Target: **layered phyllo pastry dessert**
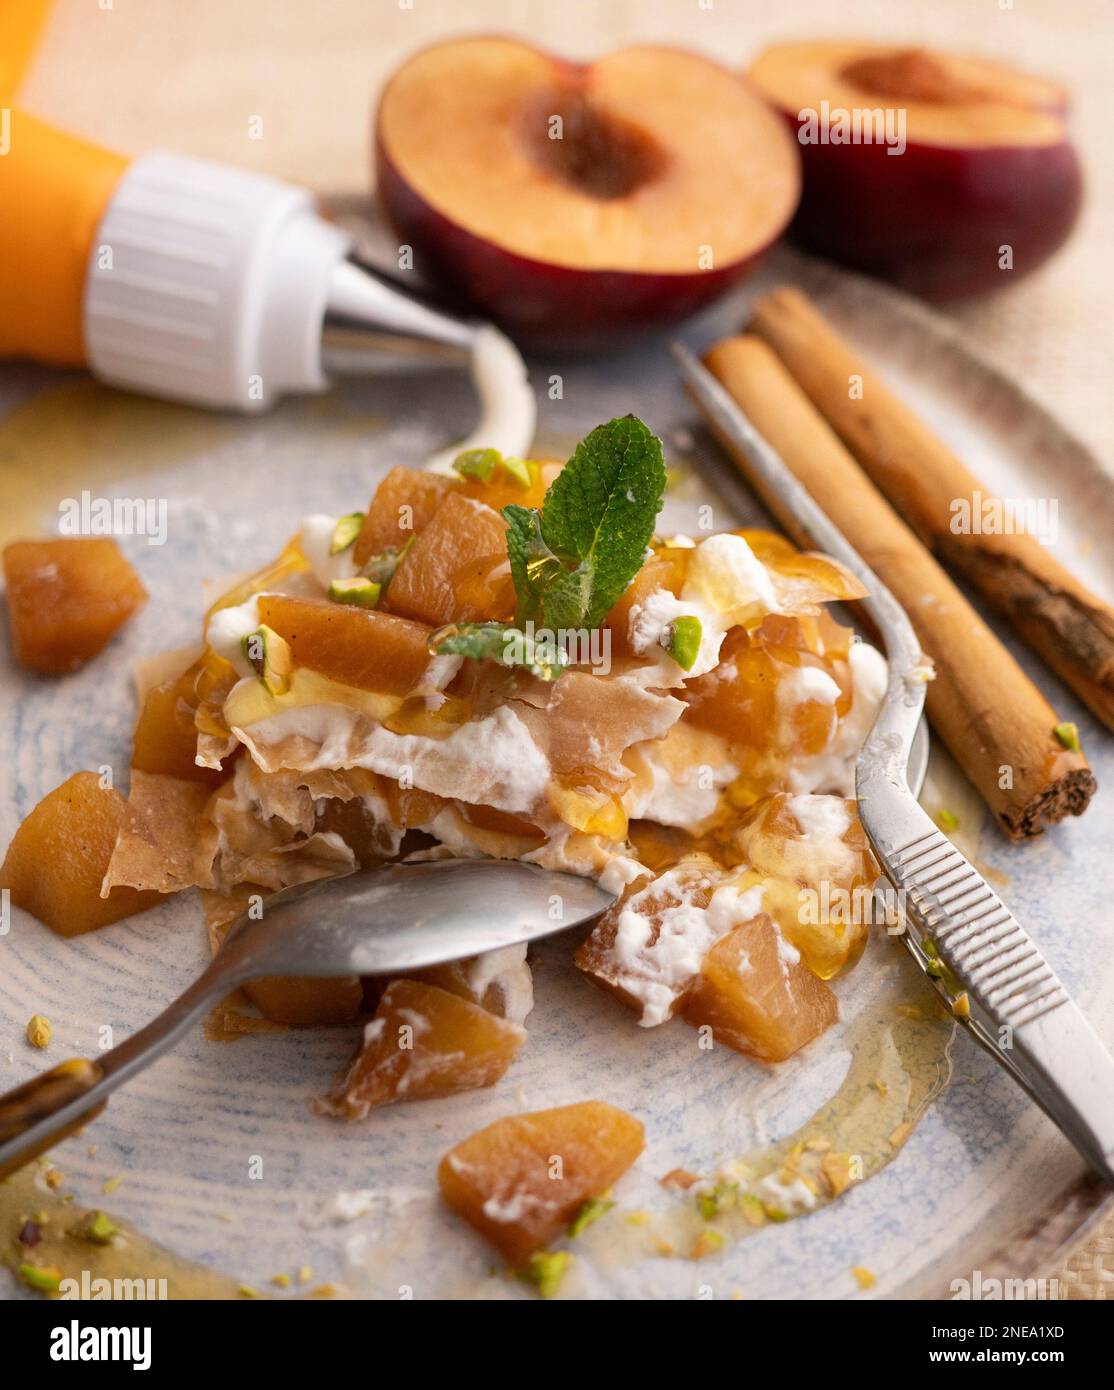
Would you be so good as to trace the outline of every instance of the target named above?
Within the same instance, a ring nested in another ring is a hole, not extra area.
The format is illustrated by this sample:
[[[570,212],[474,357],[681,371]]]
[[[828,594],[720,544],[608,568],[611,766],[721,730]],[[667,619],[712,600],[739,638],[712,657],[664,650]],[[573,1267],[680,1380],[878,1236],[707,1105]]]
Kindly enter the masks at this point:
[[[758,529],[671,536],[657,533],[666,477],[660,442],[633,416],[594,429],[564,465],[470,450],[443,473],[395,467],[380,481],[364,513],[309,516],[266,568],[226,584],[208,607],[199,649],[145,664],[127,800],[86,772],[49,795],[18,830],[2,872],[14,900],[66,935],[106,924],[179,890],[201,889],[213,946],[237,914],[286,887],[407,857],[487,856],[522,860],[597,878],[617,895],[614,906],[568,947],[571,963],[646,1029],[679,1015],[726,1046],[770,1064],[791,1056],[835,1021],[837,999],[827,983],[857,960],[867,927],[849,906],[877,875],[855,812],[853,768],[886,686],[884,658],[831,614],[831,603],[862,596],[862,586],[835,562]],[[495,1083],[523,1044],[534,994],[525,948],[510,948],[401,979],[265,980],[249,986],[239,1016],[276,1025],[365,1024],[359,1052],[324,1107],[355,1118],[384,1103]],[[409,1047],[399,1048],[399,1030],[415,1020]]]

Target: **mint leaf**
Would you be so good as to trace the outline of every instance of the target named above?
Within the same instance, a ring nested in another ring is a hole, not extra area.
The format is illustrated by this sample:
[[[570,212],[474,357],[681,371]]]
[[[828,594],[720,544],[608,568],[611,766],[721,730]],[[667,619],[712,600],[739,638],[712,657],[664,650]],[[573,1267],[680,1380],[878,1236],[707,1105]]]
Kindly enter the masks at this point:
[[[509,504],[502,509],[502,514],[508,525],[507,544],[512,579],[517,597],[515,620],[520,626],[529,621],[541,621],[544,594],[551,583],[564,572],[564,567],[544,542],[541,531],[541,513],[535,509],[528,509],[516,504]]]
[[[430,639],[430,651],[438,655],[460,655],[473,660],[491,660],[508,667],[522,667],[541,680],[550,681],[561,675],[568,663],[568,657],[555,643],[536,640],[516,627],[498,622],[452,624],[433,633]]]
[[[546,494],[541,514],[540,537],[543,544],[567,565],[585,566],[590,573],[590,596],[581,620],[584,626],[595,627],[618,600],[642,564],[663,499],[667,477],[660,442],[640,419],[630,414],[597,427],[579,445]]]

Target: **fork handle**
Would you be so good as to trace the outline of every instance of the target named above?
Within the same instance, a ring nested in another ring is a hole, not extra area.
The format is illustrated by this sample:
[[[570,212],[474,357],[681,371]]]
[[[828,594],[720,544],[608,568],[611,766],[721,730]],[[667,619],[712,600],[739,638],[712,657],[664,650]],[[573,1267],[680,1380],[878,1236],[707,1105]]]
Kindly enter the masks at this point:
[[[907,894],[908,944],[924,967],[930,962],[924,944],[927,939],[978,1011],[958,1019],[984,1048],[1015,1077],[1105,1181],[1114,1185],[1114,1060],[1033,940],[978,871],[918,808],[902,806],[905,827],[921,829],[896,846],[876,842],[874,848],[891,883]],[[875,805],[866,802],[865,817],[878,823],[881,798],[875,788]]]
[[[0,1179],[8,1176],[103,1111],[111,1092],[170,1048],[212,1003],[232,990],[240,981],[215,962],[149,1024],[95,1061],[75,1059],[62,1063],[0,1096]]]

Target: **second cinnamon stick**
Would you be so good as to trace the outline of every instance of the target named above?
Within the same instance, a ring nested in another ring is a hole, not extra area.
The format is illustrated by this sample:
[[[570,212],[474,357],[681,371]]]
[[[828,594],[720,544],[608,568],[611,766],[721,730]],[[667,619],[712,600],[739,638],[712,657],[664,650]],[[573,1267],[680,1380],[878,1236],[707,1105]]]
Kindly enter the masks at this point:
[[[1114,609],[1083,586],[1035,536],[1018,526],[979,532],[963,522],[963,505],[976,515],[987,502],[986,492],[965,465],[861,360],[799,291],[784,286],[759,300],[750,330],[769,344],[872,480],[941,562],[968,581],[992,604],[1108,727],[1114,728]],[[852,379],[860,383],[858,392],[848,390]],[[988,500],[1002,512],[1000,499]]]
[[[1095,789],[1095,780],[1082,753],[1064,747],[1054,732],[1058,719],[1050,705],[936,562],[865,475],[771,349],[751,336],[727,339],[709,352],[704,360],[759,431],[905,607],[925,651],[935,662],[936,677],[927,688],[927,710],[934,727],[977,788],[1010,839],[1025,840],[1068,814],[1081,814]],[[798,521],[758,485],[745,459],[732,455],[771,511],[798,544],[810,544]]]

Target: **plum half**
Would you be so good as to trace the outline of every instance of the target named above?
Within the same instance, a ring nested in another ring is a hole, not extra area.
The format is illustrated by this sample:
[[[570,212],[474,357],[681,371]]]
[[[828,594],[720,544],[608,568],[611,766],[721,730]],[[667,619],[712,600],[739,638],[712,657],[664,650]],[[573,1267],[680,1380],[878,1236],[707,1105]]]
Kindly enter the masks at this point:
[[[508,38],[476,37],[442,43],[419,52],[399,69],[383,91],[376,120],[375,145],[380,197],[403,242],[414,248],[416,266],[463,294],[526,346],[577,349],[607,346],[698,310],[752,268],[789,222],[800,192],[799,160],[791,134],[740,78],[708,59],[679,50],[647,46],[624,49],[588,66],[573,65]]]
[[[936,301],[964,298],[1005,285],[1037,268],[1062,245],[1076,222],[1082,199],[1082,170],[1065,128],[1066,95],[1061,87],[984,60],[876,44],[845,42],[796,42],[769,47],[750,68],[749,77],[799,139],[803,164],[803,195],[789,234],[798,244]],[[861,138],[868,126],[881,138],[888,118],[890,142]]]

